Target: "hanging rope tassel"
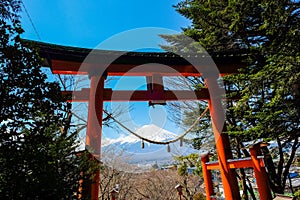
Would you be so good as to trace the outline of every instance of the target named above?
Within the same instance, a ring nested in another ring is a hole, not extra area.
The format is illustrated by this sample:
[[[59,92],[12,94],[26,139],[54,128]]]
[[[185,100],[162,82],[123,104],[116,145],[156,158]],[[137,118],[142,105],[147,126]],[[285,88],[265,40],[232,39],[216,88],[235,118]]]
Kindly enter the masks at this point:
[[[144,140],[142,140],[141,144],[141,148],[144,149],[145,145],[144,144]]]
[[[170,152],[171,150],[170,145],[168,143],[167,151]]]

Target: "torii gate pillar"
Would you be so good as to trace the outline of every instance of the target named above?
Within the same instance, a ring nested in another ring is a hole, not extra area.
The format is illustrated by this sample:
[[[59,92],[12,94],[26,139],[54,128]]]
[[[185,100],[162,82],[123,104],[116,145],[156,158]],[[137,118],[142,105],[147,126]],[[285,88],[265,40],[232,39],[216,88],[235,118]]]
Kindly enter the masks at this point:
[[[90,89],[88,109],[88,119],[86,135],[86,148],[91,152],[94,157],[100,161],[101,146],[102,128],[102,119],[103,107],[104,85],[105,77],[101,76],[90,75]],[[98,200],[99,189],[100,179],[100,171],[98,170],[94,175],[90,189],[91,200]]]
[[[221,90],[220,86],[219,86],[217,81],[217,77],[213,78],[214,77],[209,77],[205,79],[205,82],[210,91],[210,93],[214,93],[214,95],[211,95],[208,102],[210,113],[214,135],[216,146],[219,163],[220,171],[226,200],[240,200],[241,198],[239,193],[239,189],[237,180],[234,169],[230,169],[228,166],[227,160],[232,158],[232,153],[231,151],[229,139],[227,134],[222,133],[225,128],[226,130],[225,123],[225,116],[224,109],[222,106],[222,96],[219,96],[223,93],[217,90]],[[210,199],[210,193],[207,193],[207,199]],[[209,183],[205,186],[211,188]],[[208,189],[207,192],[211,192],[211,189]],[[210,176],[205,178],[211,178]]]

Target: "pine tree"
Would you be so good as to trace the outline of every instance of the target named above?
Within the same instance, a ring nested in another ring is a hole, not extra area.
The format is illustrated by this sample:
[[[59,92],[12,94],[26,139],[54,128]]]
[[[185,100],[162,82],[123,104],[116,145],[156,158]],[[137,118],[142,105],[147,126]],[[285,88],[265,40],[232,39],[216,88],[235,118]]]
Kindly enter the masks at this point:
[[[21,1],[15,0],[2,0],[0,4],[0,77],[0,181],[0,199],[76,199],[78,188],[79,180],[87,177],[92,174],[95,169],[95,164],[89,161],[86,156],[76,156],[78,144],[76,131],[69,130],[70,116],[68,112],[70,104],[65,103],[61,95],[59,83],[51,83],[46,81],[46,75],[41,72],[41,60],[38,55],[36,49],[23,44],[20,36],[23,32],[19,18],[19,14],[21,6]],[[82,176],[82,170],[87,172]]]
[[[299,111],[300,53],[300,36],[299,32],[300,26],[300,1],[284,0],[280,1],[274,0],[251,0],[247,1],[237,0],[220,1],[214,0],[185,0],[175,6],[176,10],[191,21],[191,26],[183,29],[183,34],[192,38],[209,52],[248,53],[247,66],[239,74],[225,78],[226,89],[235,90],[241,97],[240,101],[230,103],[230,107],[227,118],[228,132],[237,139],[238,145],[242,142],[261,138],[266,141],[276,141],[278,146],[277,150],[278,160],[276,171],[273,162],[267,164],[272,191],[283,194],[289,170],[294,160],[296,152],[299,146],[300,124]],[[165,49],[179,50],[183,49],[181,45],[182,34],[176,35],[162,35],[171,45]],[[267,148],[263,152],[268,155]]]

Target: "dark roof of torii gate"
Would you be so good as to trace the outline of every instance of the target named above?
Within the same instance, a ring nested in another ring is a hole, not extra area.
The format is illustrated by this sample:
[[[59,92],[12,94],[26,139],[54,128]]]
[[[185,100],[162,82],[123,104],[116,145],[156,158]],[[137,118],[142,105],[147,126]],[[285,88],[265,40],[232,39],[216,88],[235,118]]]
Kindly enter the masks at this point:
[[[151,63],[157,63],[169,66],[173,66],[179,73],[186,76],[190,75],[192,76],[196,75],[191,68],[191,63],[184,58],[176,54],[169,52],[131,52],[108,50],[96,50],[85,48],[66,46],[27,40],[23,41],[34,44],[39,50],[41,56],[47,59],[48,63],[46,65],[50,66],[53,72],[53,73],[68,74],[76,74],[82,62],[83,63],[87,56],[95,56],[99,65],[108,63],[112,70],[111,75],[121,75],[135,66]],[[185,55],[189,60],[196,59],[213,59],[217,66],[221,74],[226,74],[237,73],[238,68],[245,66],[242,62],[247,56],[246,52],[236,51],[228,51],[226,52],[212,52],[209,54]],[[117,71],[115,66],[122,66],[121,72]],[[118,58],[111,62],[111,58]],[[154,69],[154,73],[159,70]]]

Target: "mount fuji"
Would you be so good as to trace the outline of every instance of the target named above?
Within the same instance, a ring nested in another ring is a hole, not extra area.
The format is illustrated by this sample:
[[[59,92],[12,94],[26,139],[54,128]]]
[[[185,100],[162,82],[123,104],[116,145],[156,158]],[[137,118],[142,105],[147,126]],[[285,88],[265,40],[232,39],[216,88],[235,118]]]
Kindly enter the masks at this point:
[[[124,157],[126,157],[126,162],[129,164],[135,164],[142,165],[158,163],[159,164],[169,164],[174,162],[173,157],[181,155],[187,155],[191,153],[200,153],[196,150],[191,148],[187,144],[183,144],[183,146],[180,146],[180,141],[175,142],[170,144],[170,151],[169,153],[167,145],[162,145],[144,142],[144,148],[142,148],[142,141],[137,137],[131,134],[132,135],[121,135],[119,138],[113,139],[104,138],[102,142],[102,154],[106,155],[105,152],[110,151],[120,154]],[[159,127],[153,124],[150,125],[145,125],[135,131],[139,135],[145,138],[149,139],[153,141],[169,141],[179,136],[166,130]]]

